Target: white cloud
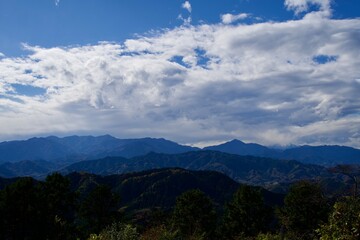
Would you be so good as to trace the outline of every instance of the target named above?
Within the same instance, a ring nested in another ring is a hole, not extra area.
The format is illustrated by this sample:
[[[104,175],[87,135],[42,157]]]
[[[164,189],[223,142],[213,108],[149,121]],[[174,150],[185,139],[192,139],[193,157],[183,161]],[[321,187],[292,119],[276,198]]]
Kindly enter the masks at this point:
[[[52,134],[98,134],[109,133],[119,137],[163,137],[185,143],[218,142],[234,138],[266,144],[341,144],[360,147],[360,100],[358,96],[360,89],[360,72],[358,67],[360,63],[360,19],[337,20],[307,16],[302,19],[283,22],[268,22],[246,25],[205,24],[197,26],[187,25],[119,43],[100,43],[95,45],[61,48],[45,48],[37,46],[25,46],[31,53],[27,56],[17,58],[5,57],[0,60],[0,131],[4,140],[16,136]],[[39,96],[27,96],[16,93],[13,83],[46,89],[46,94]],[[334,61],[320,63],[312,60],[319,56],[337,56]]]
[[[0,58],[5,57],[5,54],[4,54],[0,52]]]
[[[331,1],[333,0],[285,0],[285,6],[286,6],[288,10],[292,10],[297,14],[304,12],[308,12],[311,5],[315,5],[319,7],[321,11],[328,12],[328,14],[331,10]]]
[[[189,1],[185,1],[182,5],[182,8],[186,9],[190,14],[192,10],[192,7]]]
[[[57,7],[60,3],[60,0],[55,0],[55,4]]]
[[[249,17],[249,14],[245,13],[242,13],[235,15],[228,13],[229,14],[225,14],[221,15],[221,19],[224,24],[229,24],[235,22],[239,20],[241,20],[245,19]]]

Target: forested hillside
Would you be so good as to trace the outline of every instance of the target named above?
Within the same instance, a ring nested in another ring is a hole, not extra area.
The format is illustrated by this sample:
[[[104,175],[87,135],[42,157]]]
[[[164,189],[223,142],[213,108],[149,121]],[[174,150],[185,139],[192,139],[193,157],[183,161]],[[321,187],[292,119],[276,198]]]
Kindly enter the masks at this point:
[[[144,156],[135,157],[130,159],[118,158],[114,157],[88,161],[84,161],[70,165],[61,171],[64,173],[69,173],[73,171],[83,171],[91,173],[104,175],[115,174],[161,168],[178,167],[193,170],[209,170],[221,172],[239,182],[271,188],[276,187],[279,183],[286,184],[303,179],[314,179],[328,177],[331,175],[326,168],[320,166],[305,164],[295,161],[273,159],[248,156],[242,156],[213,151],[198,151],[179,154],[168,154],[150,153]]]
[[[327,236],[347,236],[347,239],[358,239],[356,227],[359,222],[360,201],[356,195],[332,199],[326,199],[319,184],[303,181],[293,184],[286,196],[272,193],[260,188],[239,184],[222,174],[210,171],[192,171],[181,169],[161,169],[120,175],[101,176],[84,173],[75,173],[65,176],[56,173],[48,176],[44,181],[37,181],[31,178],[9,179],[0,179],[0,239],[93,239],[155,240],[166,239],[178,240],[183,239],[246,239],[250,240],[273,239],[319,239],[336,239]]]

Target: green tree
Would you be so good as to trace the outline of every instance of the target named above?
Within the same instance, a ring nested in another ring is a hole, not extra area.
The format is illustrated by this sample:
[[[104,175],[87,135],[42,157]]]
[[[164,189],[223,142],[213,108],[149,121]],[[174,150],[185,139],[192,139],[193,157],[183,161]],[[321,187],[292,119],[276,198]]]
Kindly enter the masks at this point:
[[[180,236],[186,239],[197,237],[203,237],[206,239],[212,239],[214,231],[216,227],[216,213],[213,206],[212,201],[204,193],[199,190],[190,190],[180,195],[176,200],[176,204],[174,209],[172,222],[175,229],[179,231]]]
[[[46,220],[46,202],[39,195],[40,190],[37,183],[31,178],[23,178],[8,186],[3,190],[1,192],[0,197],[1,201],[0,205],[1,221],[1,237],[5,239],[45,239],[47,231],[47,229],[42,228],[47,225]]]
[[[269,234],[271,233],[264,234],[260,233],[255,239],[256,240],[282,240],[281,236],[278,234]]]
[[[327,200],[324,196],[320,188],[317,184],[306,181],[301,181],[291,186],[289,191],[285,198],[285,206],[280,210],[279,215],[282,224],[285,228],[287,232],[287,236],[291,239],[313,239],[316,235],[315,231],[321,223],[327,219],[328,213],[328,207]]]
[[[116,194],[112,193],[111,189],[107,186],[103,185],[99,185],[89,193],[87,197],[82,201],[79,212],[82,224],[83,232],[88,235],[90,233],[98,233],[106,226],[110,224],[116,220],[118,212],[118,206],[119,198]]]
[[[174,240],[179,238],[177,238],[178,232],[176,231],[172,231],[167,228],[169,227],[163,224],[162,224],[160,225],[156,225],[149,228],[145,230],[142,234],[140,239],[143,240]]]
[[[226,239],[232,239],[238,236],[256,236],[260,232],[266,230],[268,225],[271,220],[271,208],[264,204],[263,197],[259,189],[246,185],[242,185],[234,195],[232,201],[225,206],[225,210],[223,226],[223,234],[222,235],[226,236]]]
[[[54,173],[48,176],[47,176],[45,181],[42,185],[42,189],[41,193],[46,201],[47,207],[47,213],[48,225],[47,229],[49,233],[48,238],[53,239],[73,239],[73,232],[74,230],[72,224],[74,220],[75,210],[75,201],[76,197],[74,193],[70,189],[70,181],[65,177],[58,173]]]
[[[107,227],[103,230],[102,230],[100,234],[96,235],[97,234],[91,234],[88,240],[137,240],[139,239],[139,235],[136,228],[129,224],[115,223],[113,223],[113,224]]]
[[[46,200],[48,201],[48,205],[51,210],[55,215],[62,216],[63,218],[70,217],[73,213],[74,204],[76,195],[71,191],[70,186],[70,180],[58,173],[54,173],[47,176],[43,185],[43,192],[46,196]]]
[[[360,239],[360,199],[353,197],[346,197],[340,201],[336,202],[333,207],[332,212],[329,217],[328,223],[321,226],[318,231],[321,240],[356,240]]]

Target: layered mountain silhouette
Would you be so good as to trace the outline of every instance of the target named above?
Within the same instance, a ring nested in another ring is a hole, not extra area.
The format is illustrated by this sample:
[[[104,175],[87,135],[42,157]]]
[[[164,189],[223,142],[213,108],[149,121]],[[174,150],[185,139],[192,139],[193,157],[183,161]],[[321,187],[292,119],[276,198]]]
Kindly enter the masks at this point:
[[[144,155],[150,152],[156,152],[173,154],[197,150],[196,148],[180,145],[174,142],[160,138],[120,139],[107,135],[97,137],[89,136],[72,136],[61,138],[52,136],[43,138],[33,138],[22,141],[12,141],[0,143],[0,162],[15,162],[29,160],[43,160],[52,162],[56,162],[64,164],[83,160],[94,159],[110,156],[115,156],[130,157]]]
[[[56,170],[60,169],[63,165],[61,165],[51,162],[40,160],[36,160],[32,161],[28,160],[23,160],[25,161],[15,162],[7,162],[0,164],[0,176],[11,178],[19,176],[29,176],[37,178],[40,178],[45,176],[49,173]]]
[[[62,170],[62,174],[68,174],[72,172],[86,172],[101,175],[121,174],[123,173],[136,172],[153,169],[170,168],[180,168],[192,170],[209,170],[223,173],[236,181],[252,185],[259,185],[271,189],[279,184],[290,183],[302,179],[315,179],[319,177],[328,177],[330,174],[325,167],[315,165],[305,164],[295,161],[274,159],[248,156],[242,156],[214,151],[197,151],[178,154],[172,154],[150,153],[146,155],[127,159],[119,157],[110,157],[102,159],[78,162],[67,167]]]
[[[212,150],[224,152],[233,154],[242,155],[248,155],[255,156],[268,157],[275,156],[278,152],[278,150],[268,148],[264,146],[254,143],[245,143],[239,140],[235,139],[234,140],[218,145],[206,147],[205,146],[204,150]]]
[[[332,145],[334,146],[310,146],[306,145],[282,150],[276,149],[272,149],[258,144],[250,143],[245,143],[236,139],[229,142],[222,144],[214,146],[210,146],[203,149],[210,150],[214,150],[233,154],[244,155],[248,155],[280,159],[293,160],[297,160],[306,163],[329,166],[340,164],[360,164],[360,150],[351,147]]]
[[[162,138],[120,139],[107,135],[98,137],[88,136],[73,136],[61,138],[52,136],[41,138],[33,138],[22,141],[12,141],[0,143],[0,176],[4,177],[29,176],[41,178],[54,171],[60,171],[67,173],[74,171],[80,171],[106,175],[123,173],[162,168],[175,167],[196,170],[213,170],[224,173],[236,181],[269,187],[278,183],[285,183],[306,178],[315,178],[321,176],[327,176],[327,170],[323,167],[312,165],[332,166],[338,164],[360,164],[360,150],[355,148],[340,146],[300,146],[282,150],[269,148],[255,143],[245,143],[236,139],[223,144],[202,149],[182,145]]]
[[[56,162],[65,165],[69,163],[86,160],[103,158],[109,156],[115,156],[129,158],[136,156],[141,156],[151,152],[174,154],[200,150],[197,148],[183,145],[161,138],[120,139],[107,135],[95,137],[91,136],[72,136],[61,138],[53,136],[41,138],[32,138],[27,140],[2,142],[0,144],[0,163],[9,162],[16,162],[28,160],[42,160],[52,162]],[[204,150],[211,150],[240,155],[247,155],[272,158],[292,160],[296,160],[307,163],[323,165],[327,166],[344,163],[360,163],[360,150],[354,148],[342,146],[300,146],[282,150],[274,149],[253,143],[245,143],[237,139],[219,145],[206,147]]]
[[[229,201],[234,193],[241,185],[223,174],[212,171],[193,171],[176,168],[168,168],[164,169],[158,169],[118,175],[102,176],[85,173],[73,173],[66,176],[71,180],[72,189],[80,193],[88,192],[97,185],[108,185],[112,190],[120,195],[122,203],[128,207],[133,209],[152,208],[156,207],[167,208],[172,207],[175,203],[176,197],[182,193],[191,189],[198,189],[202,191],[212,199],[217,206],[222,206],[225,202]],[[270,192],[261,188],[265,202],[269,205],[280,205],[283,199],[283,195]]]

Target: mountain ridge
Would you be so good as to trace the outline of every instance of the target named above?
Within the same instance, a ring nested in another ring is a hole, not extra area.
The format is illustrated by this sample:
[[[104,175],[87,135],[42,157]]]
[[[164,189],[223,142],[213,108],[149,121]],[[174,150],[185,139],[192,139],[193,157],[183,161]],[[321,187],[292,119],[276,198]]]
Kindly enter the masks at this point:
[[[175,142],[160,138],[119,139],[110,135],[94,136],[80,136],[74,135],[60,138],[55,136],[41,137],[35,137],[27,140],[9,141],[0,143],[0,176],[6,177],[25,176],[30,176],[38,178],[42,178],[52,171],[59,170],[74,163],[90,160],[103,159],[107,157],[119,157],[130,159],[134,157],[145,156],[152,152],[170,154],[179,154],[194,151],[215,151],[242,156],[250,156],[274,159],[287,160],[294,160],[308,164],[314,164],[328,167],[340,164],[360,164],[360,150],[350,147],[334,145],[314,146],[307,145],[288,148],[289,149],[274,149],[254,143],[246,143],[236,139],[218,145],[206,147],[202,149],[179,144]],[[115,167],[119,168],[119,166],[115,166],[100,174],[107,174],[114,171]],[[222,171],[233,171],[222,165]],[[109,162],[104,161],[100,164],[111,165]]]
[[[112,191],[120,196],[121,205],[131,210],[137,209],[164,208],[171,208],[175,203],[176,197],[186,191],[193,189],[199,189],[209,196],[214,202],[217,207],[221,207],[232,198],[232,196],[241,184],[221,173],[214,171],[195,171],[178,168],[165,168],[163,169],[155,169],[133,173],[117,174],[104,176],[93,174],[76,172],[64,175],[70,182],[71,191],[79,193],[80,198],[87,194],[97,186],[102,185],[108,186]],[[264,197],[265,203],[272,206],[277,205],[281,205],[284,197],[284,194],[274,193],[258,187],[253,187],[260,190]],[[0,190],[22,178],[0,178]]]
[[[77,135],[60,138],[55,136],[43,137],[36,137],[25,140],[8,141],[0,143],[0,163],[9,162],[16,162],[28,160],[43,160],[53,162],[63,162],[67,163],[85,160],[101,158],[109,156],[119,156],[128,158],[145,154],[152,151],[170,153],[177,153],[198,150],[198,148],[177,144],[179,143],[160,138],[120,139],[107,135],[95,137],[91,136],[78,136]]]
[[[214,151],[202,150],[201,151],[189,152],[178,154],[150,153],[143,156],[134,157],[130,159],[120,158],[115,157],[86,161],[75,163],[65,168],[60,172],[63,174],[68,174],[72,172],[88,172],[101,175],[122,174],[126,173],[144,171],[153,169],[172,168],[181,168],[189,170],[203,170],[216,171],[226,175],[238,182],[253,185],[265,187],[270,189],[279,183],[289,183],[303,179],[314,179],[320,177],[329,177],[330,174],[325,167],[308,164],[303,164],[297,161],[287,160],[281,160],[249,156],[243,156]]]
[[[305,145],[281,149],[276,149],[270,148],[254,143],[245,143],[239,140],[236,139],[217,145],[205,147],[204,149],[213,150],[234,154],[243,155],[250,155],[255,156],[289,160],[296,160],[305,163],[316,164],[326,166],[331,166],[339,164],[360,164],[360,149],[358,149],[346,146],[334,145],[323,145],[317,146]]]

